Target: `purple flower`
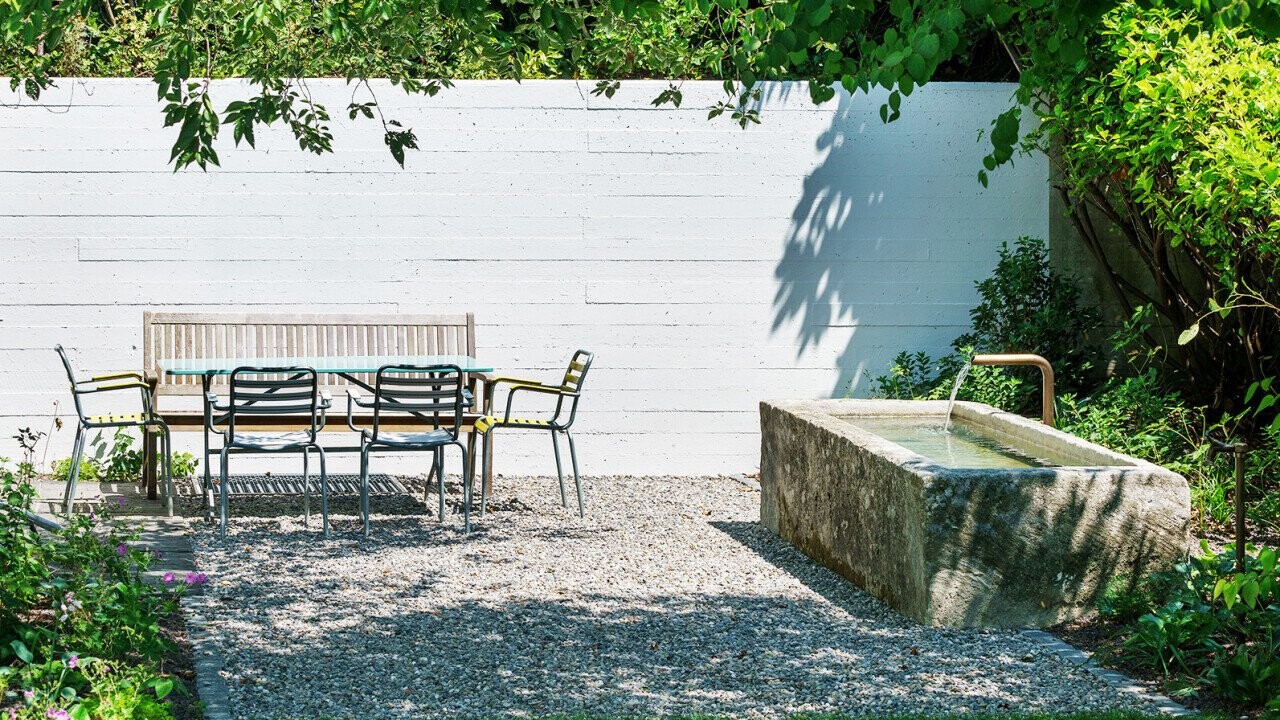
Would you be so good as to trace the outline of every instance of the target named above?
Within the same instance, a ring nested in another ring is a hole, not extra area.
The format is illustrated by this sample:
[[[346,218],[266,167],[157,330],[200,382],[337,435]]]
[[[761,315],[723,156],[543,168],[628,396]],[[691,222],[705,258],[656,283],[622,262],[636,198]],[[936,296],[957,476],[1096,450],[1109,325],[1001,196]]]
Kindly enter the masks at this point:
[[[207,583],[208,581],[206,574],[199,572],[190,572],[186,574],[185,581],[187,585],[199,585]]]
[[[96,520],[96,514],[92,511],[90,511],[88,516],[90,520]]]
[[[8,712],[8,720],[17,720],[17,712],[16,708],[10,708]]]
[[[122,556],[126,555],[128,551],[128,546],[124,543],[120,543],[116,549],[116,553],[118,556]]]
[[[34,696],[34,692],[31,690],[23,690],[23,696],[24,700],[28,701],[32,700]]]
[[[69,715],[66,710],[50,708],[46,713],[46,717],[50,718],[53,720],[70,720]]]
[[[70,669],[75,669],[78,664],[78,655],[73,654],[69,658],[67,662],[67,667]]]
[[[175,573],[169,571],[163,575],[162,579],[165,584],[169,584],[175,581]]]
[[[124,507],[126,503],[125,497],[121,496],[117,496],[115,500],[116,505],[120,507]]]

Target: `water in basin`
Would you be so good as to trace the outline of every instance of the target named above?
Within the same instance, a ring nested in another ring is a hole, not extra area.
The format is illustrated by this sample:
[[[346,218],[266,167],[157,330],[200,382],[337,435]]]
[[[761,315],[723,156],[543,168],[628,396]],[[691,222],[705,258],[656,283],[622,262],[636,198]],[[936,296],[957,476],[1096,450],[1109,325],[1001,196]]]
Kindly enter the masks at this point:
[[[960,420],[944,426],[945,418],[935,417],[847,416],[842,419],[866,431],[902,446],[945,467],[964,468],[1020,468],[1053,467],[1090,464],[1050,448],[1022,443],[1015,439]]]

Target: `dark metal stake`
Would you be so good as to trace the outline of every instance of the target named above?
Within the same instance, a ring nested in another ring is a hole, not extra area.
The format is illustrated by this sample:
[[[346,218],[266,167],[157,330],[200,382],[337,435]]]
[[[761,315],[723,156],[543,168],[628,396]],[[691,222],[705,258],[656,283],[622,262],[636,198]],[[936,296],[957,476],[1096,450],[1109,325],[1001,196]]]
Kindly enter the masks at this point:
[[[1235,508],[1235,542],[1236,572],[1244,572],[1245,562],[1246,529],[1245,514],[1245,461],[1248,451],[1248,446],[1246,442],[1240,441],[1230,444],[1216,440],[1205,433],[1204,438],[1210,445],[1209,453],[1211,458],[1219,452],[1230,452],[1234,455],[1235,463],[1235,486],[1234,490]]]
[[[1240,573],[1244,572],[1245,544],[1245,489],[1244,485],[1245,467],[1245,459],[1247,452],[1247,444],[1243,442],[1236,442],[1233,447],[1233,451],[1235,458],[1235,511],[1236,571]]]

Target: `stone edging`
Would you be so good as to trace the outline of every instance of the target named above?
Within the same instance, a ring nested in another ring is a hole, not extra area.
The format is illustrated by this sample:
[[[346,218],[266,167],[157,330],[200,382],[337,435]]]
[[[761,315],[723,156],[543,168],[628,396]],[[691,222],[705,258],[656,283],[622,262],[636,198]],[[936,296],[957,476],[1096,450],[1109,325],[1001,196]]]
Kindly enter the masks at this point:
[[[207,720],[230,720],[227,687],[221,673],[223,666],[220,653],[214,642],[204,615],[196,608],[190,598],[182,598],[181,603],[189,640],[192,648],[193,660],[196,678],[196,688],[199,699],[203,704],[203,717]]]
[[[1189,709],[1164,695],[1149,690],[1122,673],[1102,667],[1093,661],[1089,654],[1042,630],[1034,629],[1023,630],[1020,634],[1056,654],[1061,659],[1084,668],[1119,692],[1135,696],[1151,704],[1164,715],[1181,718],[1198,717],[1199,713]]]

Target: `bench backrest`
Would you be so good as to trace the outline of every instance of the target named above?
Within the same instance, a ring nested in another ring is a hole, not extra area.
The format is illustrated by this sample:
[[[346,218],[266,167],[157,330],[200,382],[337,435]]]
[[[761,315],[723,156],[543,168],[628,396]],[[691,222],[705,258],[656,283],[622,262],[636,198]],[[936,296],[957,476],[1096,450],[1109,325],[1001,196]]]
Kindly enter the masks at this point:
[[[156,362],[161,359],[208,358],[256,358],[268,365],[271,358],[284,357],[440,354],[475,356],[474,314],[441,315],[333,314],[272,314],[178,313],[145,311],[143,322],[144,370],[149,380],[157,382],[157,394],[198,395],[202,390],[199,376],[165,376]],[[320,386],[343,386],[348,383],[336,374],[321,374]],[[226,376],[215,378],[214,385],[226,386]],[[356,376],[372,385],[373,374]]]

